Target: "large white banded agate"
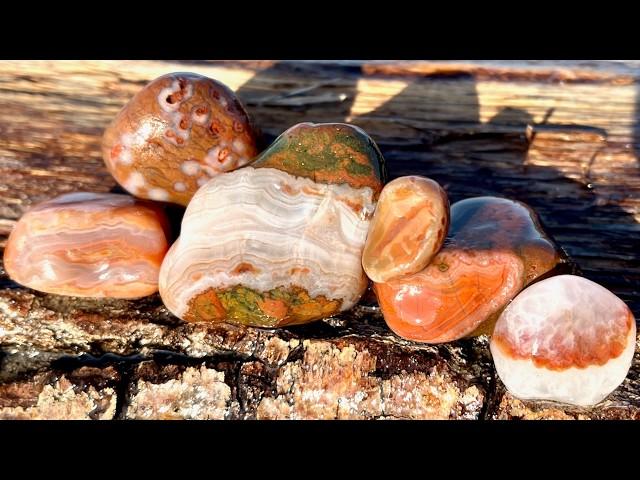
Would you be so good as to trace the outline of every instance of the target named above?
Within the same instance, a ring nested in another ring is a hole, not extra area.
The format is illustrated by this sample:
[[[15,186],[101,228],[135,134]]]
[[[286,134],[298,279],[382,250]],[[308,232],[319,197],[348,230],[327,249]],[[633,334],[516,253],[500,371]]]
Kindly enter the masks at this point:
[[[367,280],[361,265],[361,256],[375,204],[376,192],[370,187],[355,188],[347,183],[336,184],[316,183],[312,179],[292,175],[279,169],[246,167],[239,170],[217,176],[199,189],[188,206],[183,220],[181,234],[166,256],[160,271],[159,290],[165,305],[181,319],[192,321],[222,321],[270,327],[309,322],[351,308],[360,298],[367,286]]]

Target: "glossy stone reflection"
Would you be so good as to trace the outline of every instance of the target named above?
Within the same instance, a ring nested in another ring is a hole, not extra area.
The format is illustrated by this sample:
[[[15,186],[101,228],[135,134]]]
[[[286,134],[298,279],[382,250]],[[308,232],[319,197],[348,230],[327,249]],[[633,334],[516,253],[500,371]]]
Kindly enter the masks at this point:
[[[446,194],[437,182],[427,178],[418,176],[399,177],[384,186],[373,218],[363,254],[363,267],[369,278],[377,282],[384,282],[395,277],[419,272],[427,266],[435,254],[440,250],[449,228],[449,202]]]
[[[15,281],[30,288],[49,293],[86,297],[138,298],[157,292],[160,265],[168,248],[168,221],[161,207],[125,195],[85,193],[74,193],[64,195],[37,205],[31,209],[18,221],[9,238],[4,253],[4,262],[7,273]]]
[[[571,275],[560,275],[543,280],[521,292],[502,313],[496,324],[491,343],[491,350],[498,375],[512,394],[523,399],[541,399],[558,401],[583,406],[593,405],[601,401],[624,380],[631,365],[636,343],[636,323],[631,311],[620,299],[603,287],[587,279]]]
[[[231,90],[219,82],[194,73],[172,73],[158,78],[147,85],[125,106],[105,132],[102,147],[104,161],[115,179],[128,191],[138,197],[186,205],[199,187],[220,173],[230,171],[249,163],[257,153],[255,132],[243,106]]]
[[[361,264],[361,257],[369,225],[382,184],[384,168],[381,154],[374,143],[361,129],[345,124],[301,124],[293,127],[278,138],[251,166],[216,177],[196,193],[186,211],[179,240],[171,248],[162,266],[160,277],[160,293],[167,307],[177,316],[188,321],[222,321],[268,327],[304,323],[329,316],[352,307],[366,290],[367,282]]]
[[[507,303],[525,286],[542,275],[551,271],[561,260],[561,253],[542,229],[536,214],[524,204],[507,199],[492,197],[478,197],[457,202],[451,208],[451,230],[444,247],[421,272],[382,283],[375,283],[375,290],[386,321],[393,331],[404,338],[430,343],[453,341],[471,334],[480,327],[490,326]]]

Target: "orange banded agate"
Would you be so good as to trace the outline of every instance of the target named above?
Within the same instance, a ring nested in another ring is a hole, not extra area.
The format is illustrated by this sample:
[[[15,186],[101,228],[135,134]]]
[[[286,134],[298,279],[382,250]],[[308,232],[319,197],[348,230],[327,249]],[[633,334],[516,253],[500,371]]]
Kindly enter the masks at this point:
[[[18,221],[9,238],[4,253],[5,268],[10,278],[22,285],[42,292],[73,296],[88,297],[138,298],[155,293],[158,287],[158,276],[161,263],[168,248],[169,223],[161,207],[125,195],[88,193],[72,193],[38,204],[30,210]]]
[[[428,178],[419,176],[407,176],[398,178],[385,185],[378,201],[363,253],[363,267],[368,277],[377,282],[385,282],[395,277],[416,273],[424,269],[441,247],[449,229],[449,202],[445,192],[438,183]]]
[[[444,246],[424,269],[412,275],[407,275],[373,285],[388,326],[398,335],[408,339],[428,343],[438,343],[452,341],[469,335],[481,327],[495,320],[507,303],[530,282],[553,269],[561,261],[560,252],[543,230],[535,213],[524,204],[503,198],[479,197],[456,202],[451,208],[451,230]]]

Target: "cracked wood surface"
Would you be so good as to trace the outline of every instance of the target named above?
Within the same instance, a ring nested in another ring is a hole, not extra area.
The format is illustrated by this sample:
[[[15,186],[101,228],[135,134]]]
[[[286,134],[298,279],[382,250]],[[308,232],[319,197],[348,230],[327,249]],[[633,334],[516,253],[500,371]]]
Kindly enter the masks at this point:
[[[387,161],[391,178],[412,173],[427,175],[441,183],[453,201],[477,195],[504,195],[524,201],[538,211],[547,229],[578,264],[586,276],[617,293],[640,317],[640,263],[637,252],[640,236],[640,196],[637,62],[271,62],[0,61],[0,248],[15,222],[30,205],[65,192],[83,190],[106,192],[117,187],[100,158],[100,139],[105,126],[133,94],[152,78],[173,71],[192,71],[214,77],[237,91],[269,141],[290,126],[301,121],[347,121],[362,127],[377,141]],[[370,301],[345,315],[324,322],[277,331],[181,323],[163,307],[157,295],[138,301],[72,299],[30,291],[14,284],[0,270],[0,418],[16,418],[637,418],[640,414],[640,368],[637,359],[624,385],[594,409],[577,409],[545,403],[522,402],[510,396],[496,378],[485,337],[438,346],[419,346],[393,336]]]

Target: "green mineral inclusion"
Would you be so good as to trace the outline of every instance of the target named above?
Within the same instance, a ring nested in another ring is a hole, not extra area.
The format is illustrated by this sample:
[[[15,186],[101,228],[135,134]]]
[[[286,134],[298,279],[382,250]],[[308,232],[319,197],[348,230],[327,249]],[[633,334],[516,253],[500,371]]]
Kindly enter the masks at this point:
[[[326,171],[338,172],[342,170],[353,176],[374,176],[384,183],[385,179],[384,160],[378,148],[365,132],[356,127],[345,124],[304,124],[293,128],[279,136],[271,146],[256,159],[254,166],[268,165],[271,157],[278,154],[282,155],[282,167],[289,173],[307,177],[314,178],[314,173],[321,170]],[[357,162],[348,150],[364,155],[369,160],[369,164]],[[332,149],[337,145],[342,145],[346,147],[345,155]]]
[[[258,292],[242,285],[236,285],[228,289],[214,292],[225,311],[226,320],[230,320],[235,323],[253,326],[271,328],[283,324],[306,323],[304,319],[298,317],[295,312],[295,306],[308,306],[314,311],[320,312],[324,306],[333,304],[340,305],[334,301],[330,301],[323,299],[311,299],[303,289],[280,286],[263,293]],[[278,319],[267,314],[260,308],[260,304],[266,300],[282,300],[288,309],[287,317]],[[192,306],[192,314],[197,318],[215,318],[217,314],[215,306],[204,298],[199,298]]]
[[[440,272],[444,272],[448,270],[449,266],[445,263],[443,262],[439,264],[438,263],[437,267]]]
[[[266,315],[258,306],[258,302],[262,301],[262,296],[255,291],[240,285],[238,285],[228,290],[217,293],[219,300],[226,311],[227,317],[240,323],[267,327],[274,326],[278,321],[274,318]]]

